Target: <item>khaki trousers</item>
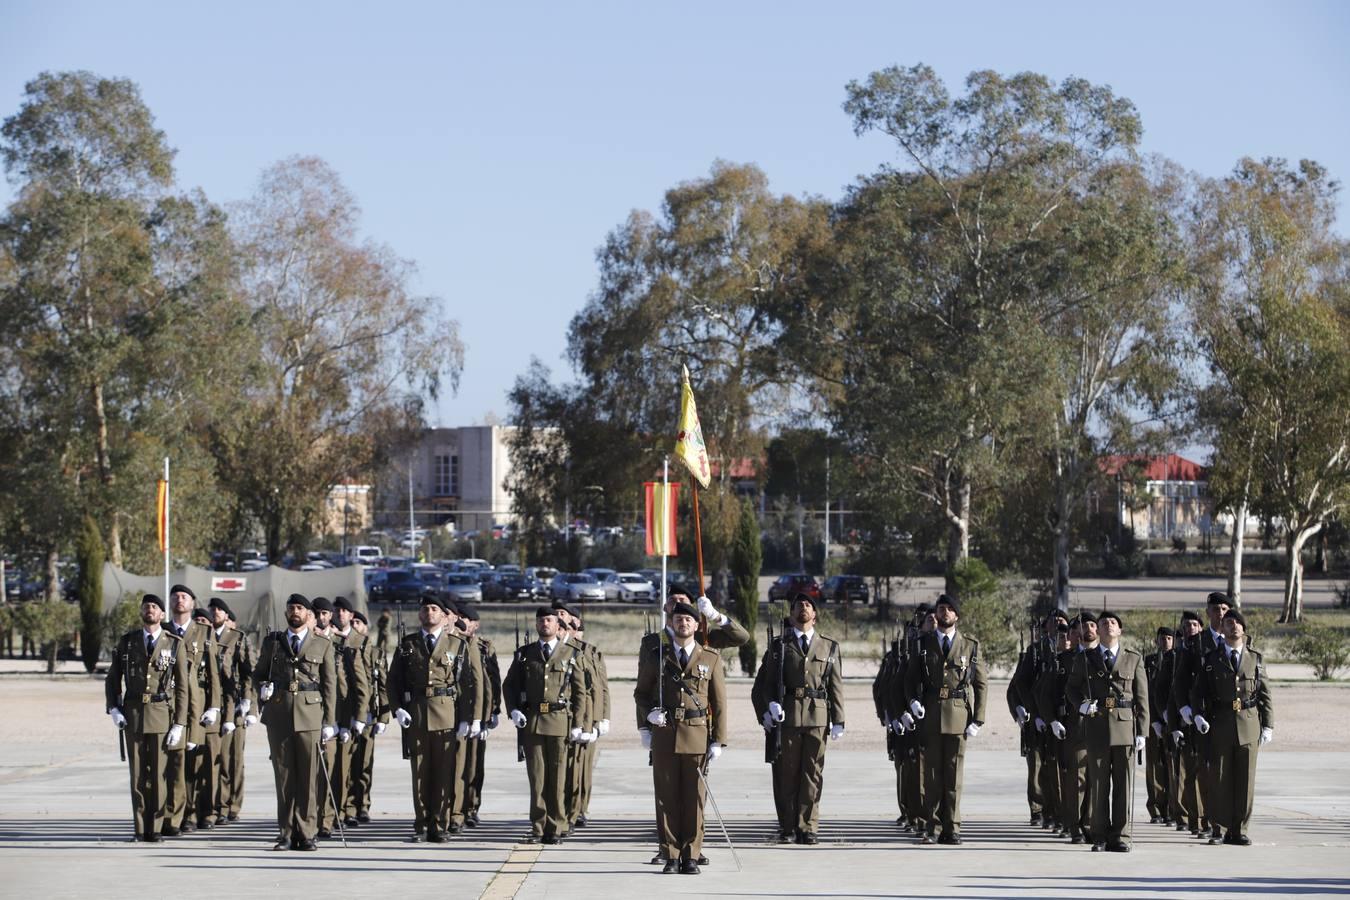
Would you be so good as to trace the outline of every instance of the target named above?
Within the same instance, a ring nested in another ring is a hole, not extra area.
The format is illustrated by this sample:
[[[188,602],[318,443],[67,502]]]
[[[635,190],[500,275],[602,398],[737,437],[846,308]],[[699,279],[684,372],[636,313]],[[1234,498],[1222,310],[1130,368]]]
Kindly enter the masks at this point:
[[[565,736],[544,736],[525,734],[524,739],[525,762],[530,789],[529,813],[532,834],[537,837],[566,835],[568,828],[564,792],[566,781],[567,744]]]
[[[1134,753],[1133,745],[1112,745],[1103,752],[1088,752],[1089,790],[1091,801],[1091,831],[1093,841],[1099,843],[1128,842],[1131,837],[1129,818],[1130,795],[1133,785]]]
[[[320,780],[319,745],[320,732],[316,730],[296,732],[270,726],[267,731],[277,799],[278,840],[285,841],[314,839],[318,829],[319,806],[317,788]]]
[[[961,824],[960,801],[963,779],[965,734],[948,735],[935,732],[927,736],[924,753],[926,766],[925,786],[927,806],[925,818],[931,831],[940,831],[942,835],[959,836]]]
[[[163,808],[166,791],[166,751],[163,746],[165,734],[134,735],[128,732],[125,737],[135,832],[136,836],[143,839],[160,831],[163,823]]]
[[[1235,744],[1221,751],[1216,751],[1210,762],[1215,770],[1215,790],[1210,815],[1212,821],[1222,825],[1235,835],[1246,834],[1252,812],[1254,788],[1258,750],[1258,744],[1239,745]]]
[[[697,860],[701,853],[704,828],[704,811],[705,793],[699,770],[705,754],[688,754],[658,751],[652,751],[652,766],[656,808],[656,819],[661,855],[668,860]]]
[[[781,751],[778,761],[772,766],[775,785],[775,795],[780,832],[814,832],[818,830],[820,800],[823,788],[823,771],[827,730],[824,726],[812,728],[779,726],[782,730]]]
[[[239,726],[229,735],[221,739],[220,774],[220,787],[217,808],[218,815],[239,815],[241,809],[244,792],[244,761],[246,728]]]

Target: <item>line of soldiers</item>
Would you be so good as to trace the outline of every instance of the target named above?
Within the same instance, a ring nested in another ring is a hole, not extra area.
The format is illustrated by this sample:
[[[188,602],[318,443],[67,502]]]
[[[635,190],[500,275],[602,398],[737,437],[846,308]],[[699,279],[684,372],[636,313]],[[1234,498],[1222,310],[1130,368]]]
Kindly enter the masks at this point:
[[[1120,645],[1123,623],[1116,613],[1083,611],[1071,619],[1057,611],[1041,621],[1041,633],[1022,655],[1010,681],[1006,698],[1011,717],[1022,727],[1022,751],[1027,760],[1027,794],[1032,824],[1098,850],[1128,852],[1132,842],[1134,769],[1147,753],[1147,807],[1151,823],[1171,825],[1214,843],[1247,844],[1257,747],[1273,738],[1273,708],[1260,654],[1245,645],[1245,618],[1229,606],[1227,594],[1214,591],[1206,602],[1211,627],[1204,631],[1198,614],[1184,611],[1179,632],[1158,628],[1155,652],[1145,657]]]
[[[905,629],[886,652],[873,685],[875,714],[888,732],[888,754],[895,764],[900,828],[913,833],[922,844],[961,844],[961,798],[966,741],[977,736],[985,721],[988,688],[987,671],[978,640],[959,630],[959,603],[944,593],[932,605],[920,604]]]

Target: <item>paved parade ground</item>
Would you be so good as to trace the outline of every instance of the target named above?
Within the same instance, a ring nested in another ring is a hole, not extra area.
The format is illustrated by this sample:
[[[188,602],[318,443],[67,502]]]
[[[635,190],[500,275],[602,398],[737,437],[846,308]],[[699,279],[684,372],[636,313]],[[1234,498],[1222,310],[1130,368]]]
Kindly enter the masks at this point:
[[[1251,848],[1212,846],[1146,821],[1141,780],[1136,783],[1135,850],[1129,855],[1095,854],[1026,825],[1025,768],[1015,749],[1015,731],[1002,713],[1003,681],[991,682],[990,725],[967,754],[961,847],[920,846],[895,828],[894,771],[884,755],[881,730],[871,720],[866,679],[849,681],[850,731],[827,755],[819,847],[771,846],[772,800],[760,733],[750,720],[747,680],[730,681],[732,712],[742,711],[728,751],[712,768],[710,783],[740,859],[740,872],[710,811],[705,851],[712,861],[700,876],[660,875],[648,862],[654,851],[651,775],[626,709],[632,681],[615,680],[615,731],[601,744],[590,823],[558,847],[525,846],[527,786],[508,726],[490,738],[482,825],[444,845],[408,844],[411,816],[408,770],[400,757],[397,725],[377,745],[372,824],[348,832],[348,847],[326,840],[317,853],[269,852],[275,831],[272,780],[262,728],[249,732],[244,818],[238,823],[152,845],[130,843],[128,781],[103,704],[100,679],[11,675],[0,682],[0,897],[312,896],[565,897],[616,900],[644,893],[758,897],[1133,897],[1350,896],[1350,743],[1341,724],[1350,686],[1276,682],[1276,741],[1260,754]]]

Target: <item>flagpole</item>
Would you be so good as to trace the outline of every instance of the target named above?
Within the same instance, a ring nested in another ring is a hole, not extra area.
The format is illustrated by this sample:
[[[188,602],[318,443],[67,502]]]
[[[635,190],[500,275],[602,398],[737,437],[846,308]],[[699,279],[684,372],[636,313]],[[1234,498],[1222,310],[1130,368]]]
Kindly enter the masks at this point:
[[[164,532],[164,590],[163,597],[167,603],[169,599],[170,575],[170,532],[169,528],[170,514],[170,499],[169,480],[170,466],[169,457],[164,457],[164,479],[165,485],[164,520],[163,526]]]
[[[666,626],[665,601],[668,590],[668,584],[667,580],[668,566],[669,535],[666,533],[668,529],[670,516],[664,509],[664,502],[660,534],[662,539],[661,550],[661,584],[660,589],[657,593],[657,600],[661,617],[661,629],[663,633]],[[665,455],[663,466],[662,496],[666,503],[669,499],[669,455]],[[651,524],[654,530],[658,523],[654,520]]]

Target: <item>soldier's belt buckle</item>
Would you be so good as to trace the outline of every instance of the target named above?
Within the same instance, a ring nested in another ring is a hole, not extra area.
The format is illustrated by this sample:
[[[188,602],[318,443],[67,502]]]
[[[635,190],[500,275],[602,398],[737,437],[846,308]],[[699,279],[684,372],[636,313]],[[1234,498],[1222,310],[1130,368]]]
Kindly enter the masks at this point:
[[[147,693],[143,695],[142,703],[147,704],[151,702],[151,694]]]
[[[674,719],[677,721],[682,721],[685,717],[686,712],[685,708],[681,707],[674,708]]]
[[[298,692],[299,686],[298,681],[291,681],[288,685],[288,692],[294,693]]]
[[[940,687],[938,694],[940,700],[944,700],[949,699],[950,689],[946,687]]]
[[[795,688],[793,694],[795,699],[803,699],[805,696],[805,687],[799,687]]]
[[[1242,701],[1239,699],[1234,699],[1232,702],[1232,707],[1234,711],[1241,711],[1242,707]]]
[[[435,689],[431,687],[427,687],[425,690],[425,697],[435,697]]]
[[[544,714],[550,712],[550,704],[547,702],[541,702],[539,705],[539,713]]]
[[[1104,708],[1110,710],[1116,708],[1116,702],[1115,698],[1111,697],[1107,697],[1104,701]]]

